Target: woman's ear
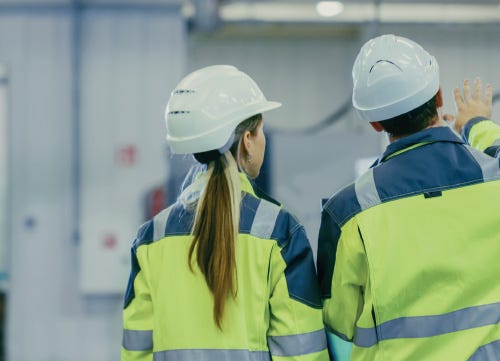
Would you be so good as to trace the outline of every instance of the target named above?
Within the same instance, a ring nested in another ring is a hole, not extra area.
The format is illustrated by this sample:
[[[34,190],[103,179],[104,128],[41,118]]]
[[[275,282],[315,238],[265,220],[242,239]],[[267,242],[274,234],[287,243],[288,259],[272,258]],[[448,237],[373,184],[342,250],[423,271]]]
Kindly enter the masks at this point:
[[[242,147],[245,152],[245,154],[249,154],[251,149],[251,142],[252,144],[251,137],[251,132],[247,130],[243,133],[242,138]]]

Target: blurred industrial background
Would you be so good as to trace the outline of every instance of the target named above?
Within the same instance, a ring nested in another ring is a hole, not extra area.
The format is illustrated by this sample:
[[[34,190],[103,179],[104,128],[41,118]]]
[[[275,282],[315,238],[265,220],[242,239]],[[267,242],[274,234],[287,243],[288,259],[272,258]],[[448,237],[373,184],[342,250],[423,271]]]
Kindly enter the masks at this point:
[[[13,361],[119,361],[123,296],[129,269],[129,249],[139,225],[173,199],[192,160],[170,155],[166,145],[163,113],[170,91],[187,72],[206,65],[233,64],[253,77],[269,99],[281,101],[284,107],[265,116],[268,145],[261,184],[303,222],[315,250],[320,214],[320,201],[353,179],[384,147],[385,139],[355,117],[351,107],[351,66],[361,45],[369,38],[382,33],[393,33],[414,39],[435,55],[440,65],[446,112],[454,112],[451,90],[465,78],[482,77],[500,92],[500,0],[370,1],[319,2],[310,0],[0,0],[0,310],[2,359]],[[500,119],[498,104],[493,115]]]

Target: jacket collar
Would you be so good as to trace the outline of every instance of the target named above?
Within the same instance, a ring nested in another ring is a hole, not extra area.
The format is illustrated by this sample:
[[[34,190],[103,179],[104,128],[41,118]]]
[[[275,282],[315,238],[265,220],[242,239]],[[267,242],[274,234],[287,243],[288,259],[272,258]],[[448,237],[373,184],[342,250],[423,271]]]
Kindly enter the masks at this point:
[[[281,203],[267,194],[264,190],[259,187],[254,180],[250,179],[244,172],[240,172],[240,182],[242,191],[248,193],[257,198],[263,199],[276,205],[281,207]]]
[[[242,191],[250,194],[256,197],[256,196],[253,185],[251,181],[245,173],[241,172],[239,172],[239,173],[241,188]]]
[[[403,138],[399,139],[388,145],[385,151],[379,159],[375,162],[374,166],[379,164],[391,157],[417,147],[427,144],[437,142],[449,142],[461,144],[465,142],[457,136],[448,126],[443,126],[439,127],[428,128]]]

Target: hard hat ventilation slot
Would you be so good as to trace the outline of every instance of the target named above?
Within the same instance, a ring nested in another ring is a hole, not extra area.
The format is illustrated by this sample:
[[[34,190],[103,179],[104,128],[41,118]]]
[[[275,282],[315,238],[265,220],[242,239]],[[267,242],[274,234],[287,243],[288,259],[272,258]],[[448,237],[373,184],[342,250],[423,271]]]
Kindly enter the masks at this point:
[[[187,89],[179,89],[174,91],[174,94],[188,94],[195,93],[195,90]]]
[[[387,60],[379,60],[374,64],[373,64],[369,71],[369,73],[371,73],[375,66],[379,63],[389,63],[393,65],[398,68],[402,73],[403,71],[400,66],[399,66],[395,63],[391,61]]]
[[[179,111],[171,111],[167,114],[170,115],[186,114],[188,114],[190,113],[190,111],[181,110]]]

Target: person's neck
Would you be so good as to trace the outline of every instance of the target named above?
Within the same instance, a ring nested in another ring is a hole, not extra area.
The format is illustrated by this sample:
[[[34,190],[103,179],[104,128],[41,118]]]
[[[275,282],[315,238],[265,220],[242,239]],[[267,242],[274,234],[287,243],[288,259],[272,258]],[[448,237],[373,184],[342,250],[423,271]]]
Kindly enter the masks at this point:
[[[438,127],[447,126],[447,125],[441,117],[439,117],[435,122],[423,129],[421,130]],[[395,136],[391,134],[387,133],[389,143],[392,143],[400,139],[408,136],[414,134],[414,133],[402,135]]]

